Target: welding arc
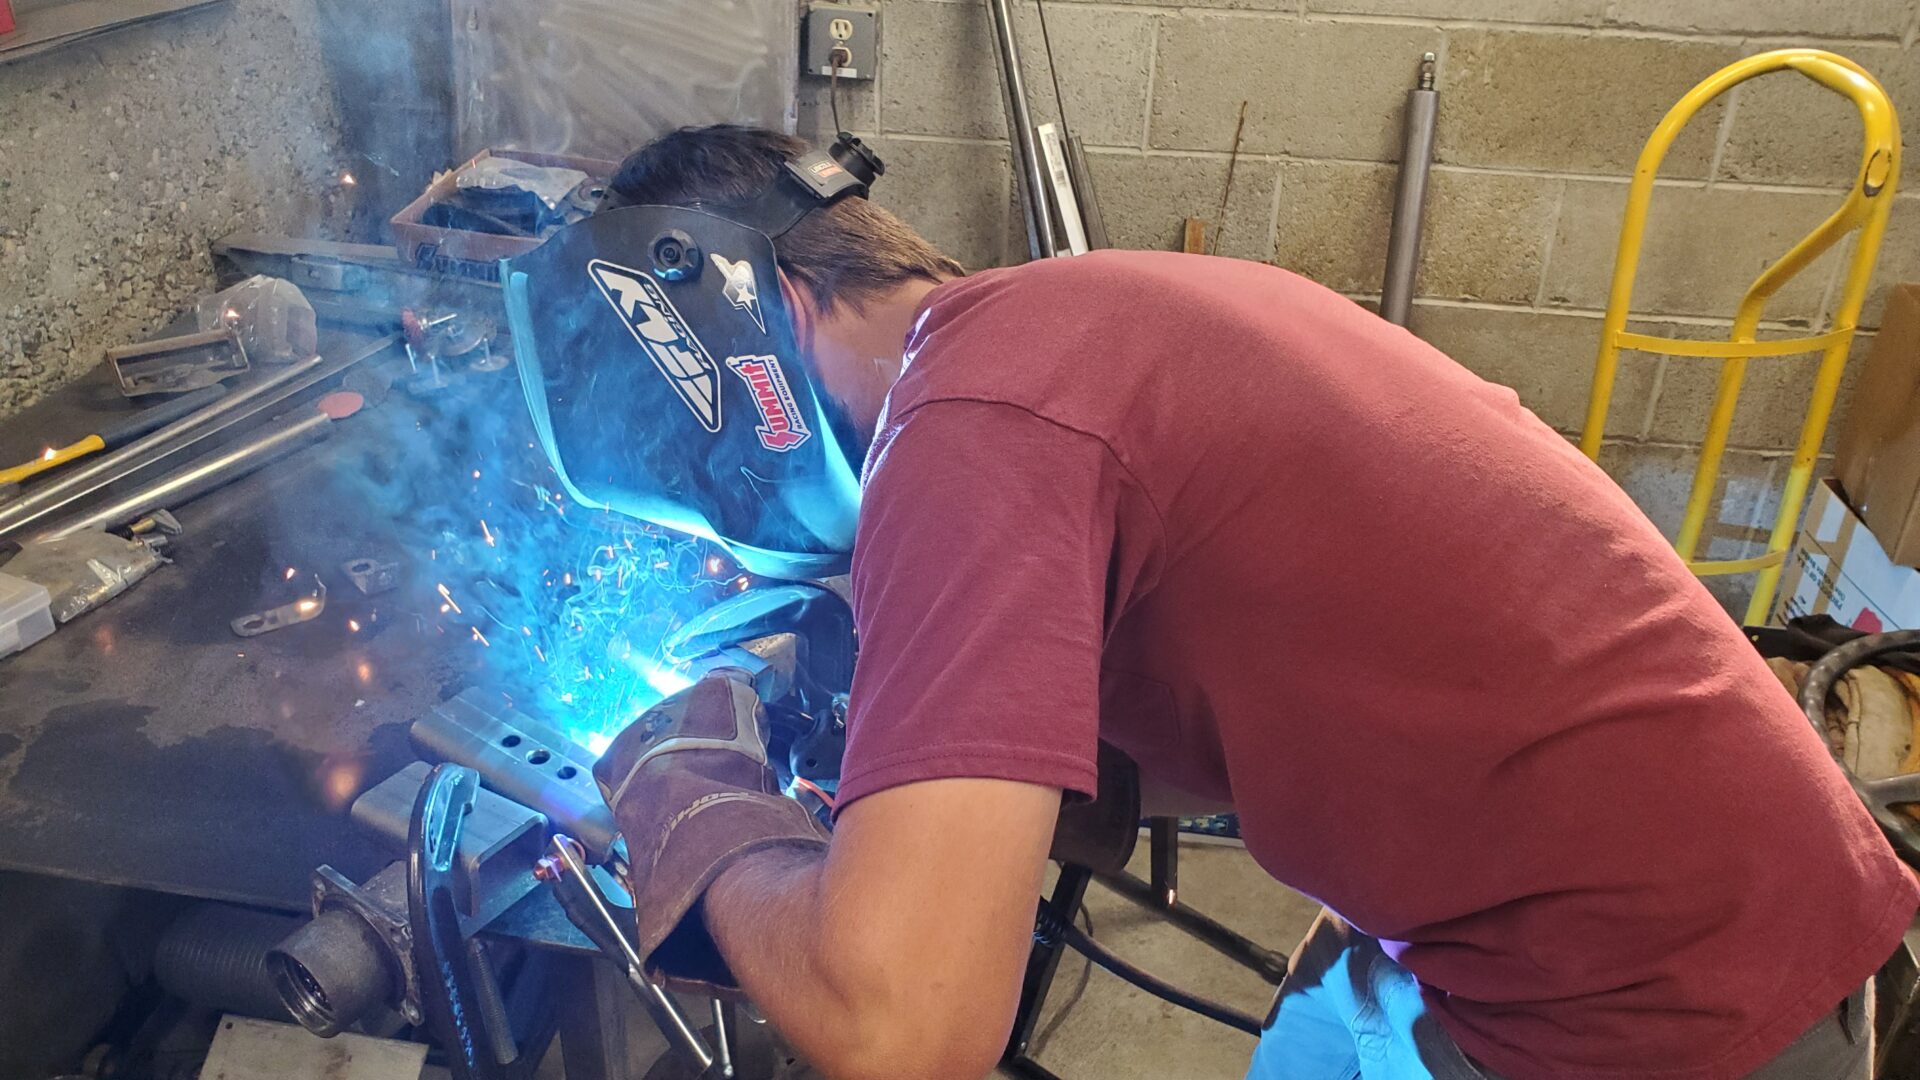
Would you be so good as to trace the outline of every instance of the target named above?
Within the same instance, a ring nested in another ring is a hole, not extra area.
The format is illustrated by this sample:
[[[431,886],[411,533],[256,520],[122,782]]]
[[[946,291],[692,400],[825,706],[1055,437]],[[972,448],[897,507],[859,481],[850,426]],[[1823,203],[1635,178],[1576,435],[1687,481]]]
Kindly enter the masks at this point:
[[[364,401],[358,393],[338,392],[324,397],[312,412],[284,425],[277,425],[149,483],[83,515],[68,520],[34,537],[39,541],[58,540],[86,530],[125,525],[155,511],[179,506],[327,437],[331,422],[353,415]]]

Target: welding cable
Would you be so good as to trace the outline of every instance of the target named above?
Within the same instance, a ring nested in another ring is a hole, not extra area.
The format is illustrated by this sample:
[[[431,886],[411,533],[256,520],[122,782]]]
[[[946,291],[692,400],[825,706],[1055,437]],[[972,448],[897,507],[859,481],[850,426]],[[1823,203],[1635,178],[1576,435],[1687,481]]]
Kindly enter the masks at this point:
[[[796,775],[793,778],[793,785],[810,793],[820,800],[831,814],[836,808],[835,799],[818,785],[803,777]]]
[[[1262,1022],[1256,1017],[1184,991],[1121,959],[1068,921],[1064,921],[1047,906],[1041,905],[1034,935],[1044,944],[1065,944],[1117,977],[1138,988],[1163,1000],[1256,1037],[1262,1034]]]
[[[1903,630],[1863,636],[1835,647],[1810,667],[1801,685],[1797,700],[1806,718],[1824,741],[1826,733],[1826,700],[1835,683],[1849,670],[1876,656],[1920,647],[1920,630]],[[1895,778],[1881,781],[1864,781],[1849,769],[1843,768],[1846,779],[1902,859],[1912,865],[1920,866],[1920,824],[1897,807],[1899,803],[1884,796],[1884,790],[1876,793],[1875,786],[1892,784]]]

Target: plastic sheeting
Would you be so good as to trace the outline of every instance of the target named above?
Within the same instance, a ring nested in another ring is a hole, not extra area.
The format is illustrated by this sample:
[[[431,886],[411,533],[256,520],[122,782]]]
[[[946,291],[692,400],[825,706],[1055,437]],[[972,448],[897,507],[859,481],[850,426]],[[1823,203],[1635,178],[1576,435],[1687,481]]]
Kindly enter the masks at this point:
[[[460,157],[490,146],[618,159],[651,138],[684,125],[728,121],[791,130],[798,75],[798,11],[794,0],[452,0],[456,127]]]

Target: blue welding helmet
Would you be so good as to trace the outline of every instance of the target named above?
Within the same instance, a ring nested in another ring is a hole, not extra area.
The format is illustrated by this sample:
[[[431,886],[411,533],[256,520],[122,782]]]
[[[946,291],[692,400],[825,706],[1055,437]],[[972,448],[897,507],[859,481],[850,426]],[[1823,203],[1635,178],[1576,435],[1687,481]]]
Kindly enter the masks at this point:
[[[502,263],[502,278],[518,370],[538,437],[565,490],[575,501],[718,541],[752,574],[809,579],[845,572],[854,542],[863,437],[827,396],[799,351],[776,273],[775,244],[801,218],[844,197],[861,197],[884,166],[857,141],[845,135],[829,152],[812,152],[789,162],[768,190],[744,204],[721,206],[611,205],[555,234],[537,249]]]

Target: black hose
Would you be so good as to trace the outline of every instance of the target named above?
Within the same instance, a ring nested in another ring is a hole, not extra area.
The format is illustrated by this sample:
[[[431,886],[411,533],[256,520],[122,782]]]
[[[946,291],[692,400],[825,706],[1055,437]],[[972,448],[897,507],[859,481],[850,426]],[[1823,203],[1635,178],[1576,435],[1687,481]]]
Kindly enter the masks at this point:
[[[1062,920],[1049,908],[1042,906],[1035,932],[1044,942],[1064,944],[1085,956],[1094,963],[1137,988],[1175,1005],[1256,1037],[1261,1035],[1264,1026],[1258,1018],[1182,990],[1121,959],[1071,923]]]
[[[1860,637],[1832,649],[1810,667],[1800,689],[1798,703],[1809,721],[1824,740],[1826,733],[1826,700],[1835,682],[1847,671],[1876,656],[1920,647],[1920,630],[1903,630]],[[1902,858],[1910,864],[1920,865],[1920,823],[1895,808],[1895,804],[1877,795],[1871,782],[1864,781],[1843,767],[1849,783]]]
[[[262,1018],[285,1021],[292,1017],[276,991],[265,955],[301,923],[296,917],[208,901],[188,909],[169,926],[156,945],[155,974],[162,987],[174,996],[193,1003]]]

